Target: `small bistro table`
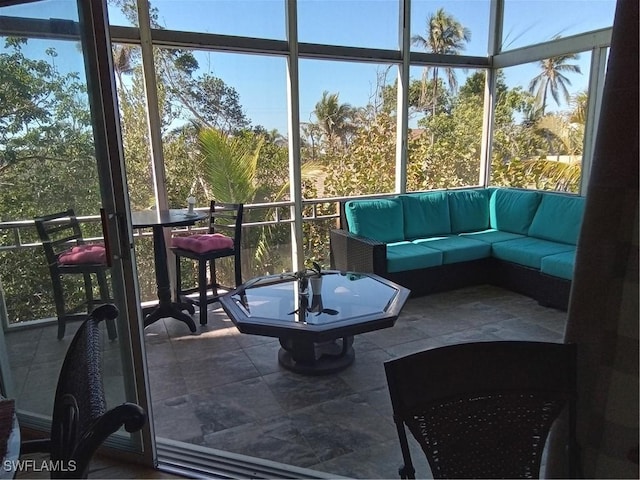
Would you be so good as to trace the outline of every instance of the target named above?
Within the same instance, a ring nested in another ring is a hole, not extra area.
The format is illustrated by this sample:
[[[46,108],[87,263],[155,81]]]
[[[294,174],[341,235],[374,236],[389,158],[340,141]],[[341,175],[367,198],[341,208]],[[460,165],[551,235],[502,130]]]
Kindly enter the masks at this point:
[[[208,213],[196,212],[189,214],[185,209],[172,209],[168,210],[152,210],[136,211],[131,214],[133,228],[152,228],[153,232],[154,256],[158,300],[158,304],[148,309],[144,309],[144,323],[145,327],[162,318],[171,317],[184,322],[189,328],[192,333],[196,333],[196,327],[192,318],[182,311],[187,310],[191,315],[196,311],[191,303],[172,302],[172,297],[167,259],[167,253],[164,235],[164,228],[169,227],[192,225],[207,218]]]
[[[298,373],[314,375],[334,373],[347,367],[354,361],[355,353],[352,346],[354,335],[393,326],[410,293],[408,289],[374,274],[349,272],[324,271],[321,278],[321,286],[312,281],[299,280],[292,274],[272,275],[251,280],[219,299],[222,307],[241,333],[278,337],[281,347],[278,353],[279,363],[285,368]]]

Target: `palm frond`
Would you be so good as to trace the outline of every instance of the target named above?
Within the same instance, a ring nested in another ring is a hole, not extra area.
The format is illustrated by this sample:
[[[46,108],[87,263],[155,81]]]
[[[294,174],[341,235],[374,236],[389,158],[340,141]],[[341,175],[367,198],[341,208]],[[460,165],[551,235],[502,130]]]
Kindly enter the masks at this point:
[[[202,158],[206,180],[214,197],[220,201],[249,203],[253,200],[257,188],[255,184],[259,154],[264,141],[263,139],[230,137],[219,131],[212,128],[205,128],[200,131],[199,138],[200,153]]]
[[[576,190],[581,178],[581,162],[564,162],[552,160],[546,160],[536,159],[524,161],[527,168],[527,175],[535,173],[541,183],[553,186],[554,189],[564,191],[572,191]]]

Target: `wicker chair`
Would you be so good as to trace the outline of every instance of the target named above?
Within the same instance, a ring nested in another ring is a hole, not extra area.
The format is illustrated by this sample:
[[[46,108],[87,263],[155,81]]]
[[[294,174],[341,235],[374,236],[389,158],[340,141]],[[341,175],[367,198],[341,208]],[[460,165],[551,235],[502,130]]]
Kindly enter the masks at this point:
[[[244,204],[234,204],[211,201],[209,216],[209,228],[207,234],[199,235],[176,236],[172,240],[171,250],[175,254],[176,262],[176,285],[178,301],[183,301],[185,295],[196,292],[200,293],[197,300],[187,299],[199,307],[200,324],[204,326],[207,322],[207,304],[216,302],[219,297],[218,287],[227,290],[238,286],[242,283],[241,262],[241,247],[243,212]],[[223,286],[218,281],[216,271],[216,260],[225,257],[234,257],[235,286]],[[194,288],[182,288],[181,257],[197,261],[198,271],[198,286]],[[207,262],[209,265],[210,279],[207,283],[206,270]],[[211,296],[207,296],[209,291],[213,292]]]
[[[401,478],[416,478],[405,430],[405,424],[425,453],[434,478],[538,478],[542,455],[551,425],[564,409],[568,406],[568,445],[569,477],[575,477],[576,346],[572,344],[509,341],[458,344],[437,348],[385,362],[385,370],[404,463],[399,472]]]
[[[50,438],[24,441],[21,445],[21,455],[37,453],[47,453],[56,468],[51,470],[51,478],[87,478],[89,465],[93,455],[106,438],[123,426],[127,432],[136,432],[142,428],[147,419],[146,411],[134,403],[124,403],[107,411],[102,378],[102,361],[100,320],[117,318],[118,312],[115,306],[108,304],[97,308],[78,329],[69,346],[59,375],[55,397]]]
[[[112,301],[110,296],[106,273],[109,269],[107,263],[105,246],[101,243],[86,243],[83,238],[80,226],[74,211],[71,209],[64,211],[34,218],[37,231],[42,242],[51,279],[56,312],[58,319],[58,340],[65,336],[66,322],[72,320],[83,320],[91,310],[97,306]],[[65,298],[62,280],[63,275],[83,276],[85,301],[79,305],[69,306]],[[113,318],[106,321],[109,339],[113,340],[118,336]],[[95,276],[99,290],[100,298],[94,298],[93,291],[93,276]]]

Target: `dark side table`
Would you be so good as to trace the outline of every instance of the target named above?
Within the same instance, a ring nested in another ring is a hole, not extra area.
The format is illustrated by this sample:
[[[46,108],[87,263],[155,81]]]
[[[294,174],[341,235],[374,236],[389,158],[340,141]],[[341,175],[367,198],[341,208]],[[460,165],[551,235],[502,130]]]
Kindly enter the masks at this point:
[[[152,228],[153,233],[154,259],[158,300],[158,304],[143,310],[145,327],[162,318],[172,317],[185,323],[192,333],[196,333],[196,326],[190,315],[184,314],[185,310],[192,314],[196,311],[191,303],[173,302],[172,298],[169,273],[167,261],[167,252],[164,234],[164,228],[180,226],[189,226],[208,217],[208,213],[196,212],[189,214],[183,209],[171,209],[169,210],[152,210],[136,211],[131,214],[133,228]]]

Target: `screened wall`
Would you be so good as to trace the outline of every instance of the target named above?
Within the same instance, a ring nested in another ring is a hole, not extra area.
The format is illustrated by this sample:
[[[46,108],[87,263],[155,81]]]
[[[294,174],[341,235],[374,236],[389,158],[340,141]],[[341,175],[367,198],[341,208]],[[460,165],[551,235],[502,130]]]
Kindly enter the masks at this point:
[[[281,1],[149,2],[137,2],[108,2],[128,168],[137,172],[131,183],[147,178],[146,187],[136,188],[134,201],[141,208],[157,202],[179,207],[190,193],[202,203],[211,196],[248,203],[290,202],[290,225],[276,233],[279,244],[292,251],[293,267],[308,258],[325,259],[320,248],[333,221],[317,219],[335,213],[335,198],[483,185],[497,185],[581,193],[589,173],[589,166],[615,1],[571,2],[555,2],[550,9],[535,1],[321,1]],[[224,138],[230,158],[240,158],[239,149],[259,157],[248,177],[223,180],[210,176],[213,159],[202,154],[199,130],[214,129]],[[149,164],[163,166],[167,194],[154,194]],[[273,221],[273,211],[255,212],[255,222]],[[282,255],[264,262],[280,269]],[[158,141],[148,141],[148,149],[138,147],[147,134]],[[239,191],[228,186],[234,182],[252,186]],[[145,113],[150,101],[158,104]],[[256,230],[254,241],[265,234]]]
[[[206,208],[211,198],[246,203],[243,266],[244,277],[299,269],[307,260],[329,265],[328,231],[338,224],[338,203],[348,197],[391,195],[404,192],[496,185],[586,194],[616,0],[555,1],[513,0],[157,0],[107,0],[114,72],[130,209],[183,208],[189,195],[197,197],[197,207]],[[32,36],[10,5],[0,19],[2,88],[13,101],[0,106],[0,277],[8,328],[53,317],[48,278],[35,235],[19,236],[43,205],[54,211],[75,203],[82,218],[98,232],[97,187],[86,165],[96,165],[95,154],[86,148],[91,123],[78,76],[82,74],[74,24],[51,15],[40,18],[36,2],[30,14],[48,25],[42,37]],[[140,234],[134,239],[138,287],[142,301],[156,297],[151,236]],[[10,89],[29,78],[27,95]],[[22,110],[29,96],[40,102]]]

